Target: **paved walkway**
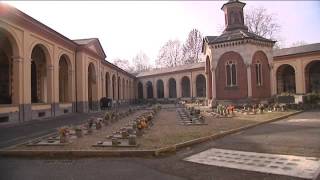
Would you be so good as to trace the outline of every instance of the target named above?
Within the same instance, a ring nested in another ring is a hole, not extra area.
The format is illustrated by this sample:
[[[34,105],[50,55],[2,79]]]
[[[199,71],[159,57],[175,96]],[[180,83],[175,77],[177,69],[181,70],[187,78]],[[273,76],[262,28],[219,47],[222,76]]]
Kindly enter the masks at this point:
[[[5,158],[0,158],[0,179],[23,179],[27,180],[46,179],[110,179],[114,180],[135,179],[168,179],[172,180],[179,179],[210,180],[210,179],[219,180],[253,180],[257,179],[270,180],[300,180],[299,178],[295,178],[288,176],[269,174],[257,172],[205,165],[185,161],[182,159],[206,150],[212,148],[240,150],[255,152],[281,154],[289,154],[303,156],[313,156],[320,157],[320,112],[306,112],[278,122],[267,124],[213,141],[179,151],[176,155],[159,158],[96,158],[57,160],[29,159]],[[316,180],[320,180],[319,176]]]
[[[90,115],[90,114],[72,113],[64,115],[53,118],[49,118],[40,120],[33,120],[25,123],[7,126],[4,126],[0,127],[0,148],[6,147],[12,145],[19,143],[21,143],[30,139],[45,135],[53,132],[56,131],[56,128],[66,125],[77,124],[83,123]],[[91,115],[94,114],[92,112]]]

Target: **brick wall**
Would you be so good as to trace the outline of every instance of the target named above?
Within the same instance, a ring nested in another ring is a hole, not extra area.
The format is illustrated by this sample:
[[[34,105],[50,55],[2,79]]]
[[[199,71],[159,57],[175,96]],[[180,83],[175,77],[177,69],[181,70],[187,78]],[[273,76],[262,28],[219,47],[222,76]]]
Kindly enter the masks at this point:
[[[216,79],[217,99],[220,100],[234,100],[243,99],[247,98],[247,77],[246,66],[240,54],[231,51],[223,54],[220,58],[217,66],[216,73]],[[228,60],[233,60],[236,62],[237,78],[237,86],[235,87],[227,87],[226,84],[226,70],[225,66]]]

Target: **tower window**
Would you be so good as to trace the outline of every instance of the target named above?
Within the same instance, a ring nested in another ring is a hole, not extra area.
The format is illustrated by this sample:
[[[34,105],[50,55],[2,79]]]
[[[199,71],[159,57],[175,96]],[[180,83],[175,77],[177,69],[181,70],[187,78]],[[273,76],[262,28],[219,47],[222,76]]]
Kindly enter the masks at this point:
[[[237,85],[237,80],[236,67],[236,63],[233,61],[228,61],[226,65],[226,81],[227,87],[232,87]]]

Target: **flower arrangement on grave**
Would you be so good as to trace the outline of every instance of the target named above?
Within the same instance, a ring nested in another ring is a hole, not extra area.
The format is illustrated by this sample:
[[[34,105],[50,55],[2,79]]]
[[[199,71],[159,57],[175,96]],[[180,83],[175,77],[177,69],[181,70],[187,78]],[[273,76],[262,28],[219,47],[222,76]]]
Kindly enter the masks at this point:
[[[78,137],[82,137],[82,128],[79,126],[77,126],[74,128],[76,136]]]
[[[60,143],[66,143],[67,141],[67,137],[69,130],[67,127],[61,127],[61,129],[60,127],[58,131],[60,139]]]
[[[235,106],[233,105],[228,105],[227,108],[227,112],[230,116],[230,114],[233,115],[234,115]]]
[[[106,112],[104,118],[104,120],[108,120],[107,121],[111,119],[111,112]]]
[[[259,113],[262,114],[263,113],[265,108],[263,104],[259,104],[258,109],[259,109]]]

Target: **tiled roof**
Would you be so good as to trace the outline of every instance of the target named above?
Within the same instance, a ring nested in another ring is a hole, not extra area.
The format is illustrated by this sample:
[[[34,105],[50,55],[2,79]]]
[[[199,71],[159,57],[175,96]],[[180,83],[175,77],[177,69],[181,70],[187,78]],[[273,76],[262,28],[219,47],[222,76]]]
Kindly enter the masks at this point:
[[[140,77],[155,75],[167,73],[177,72],[181,71],[188,70],[205,67],[205,62],[199,62],[201,63],[196,63],[190,64],[174,67],[167,68],[153,69],[149,71],[141,72],[135,76]]]
[[[237,40],[246,39],[253,39],[263,41],[274,42],[273,40],[267,39],[265,38],[250,32],[241,29],[237,29],[237,30],[230,31],[226,31],[222,34],[219,36],[207,36],[205,37],[209,45],[210,44],[219,43],[224,42]]]
[[[286,48],[275,50],[273,52],[273,56],[275,57],[280,56],[284,56],[288,55],[304,53],[309,52],[320,51],[320,43],[314,43],[316,44],[311,44],[300,46],[288,48]]]

